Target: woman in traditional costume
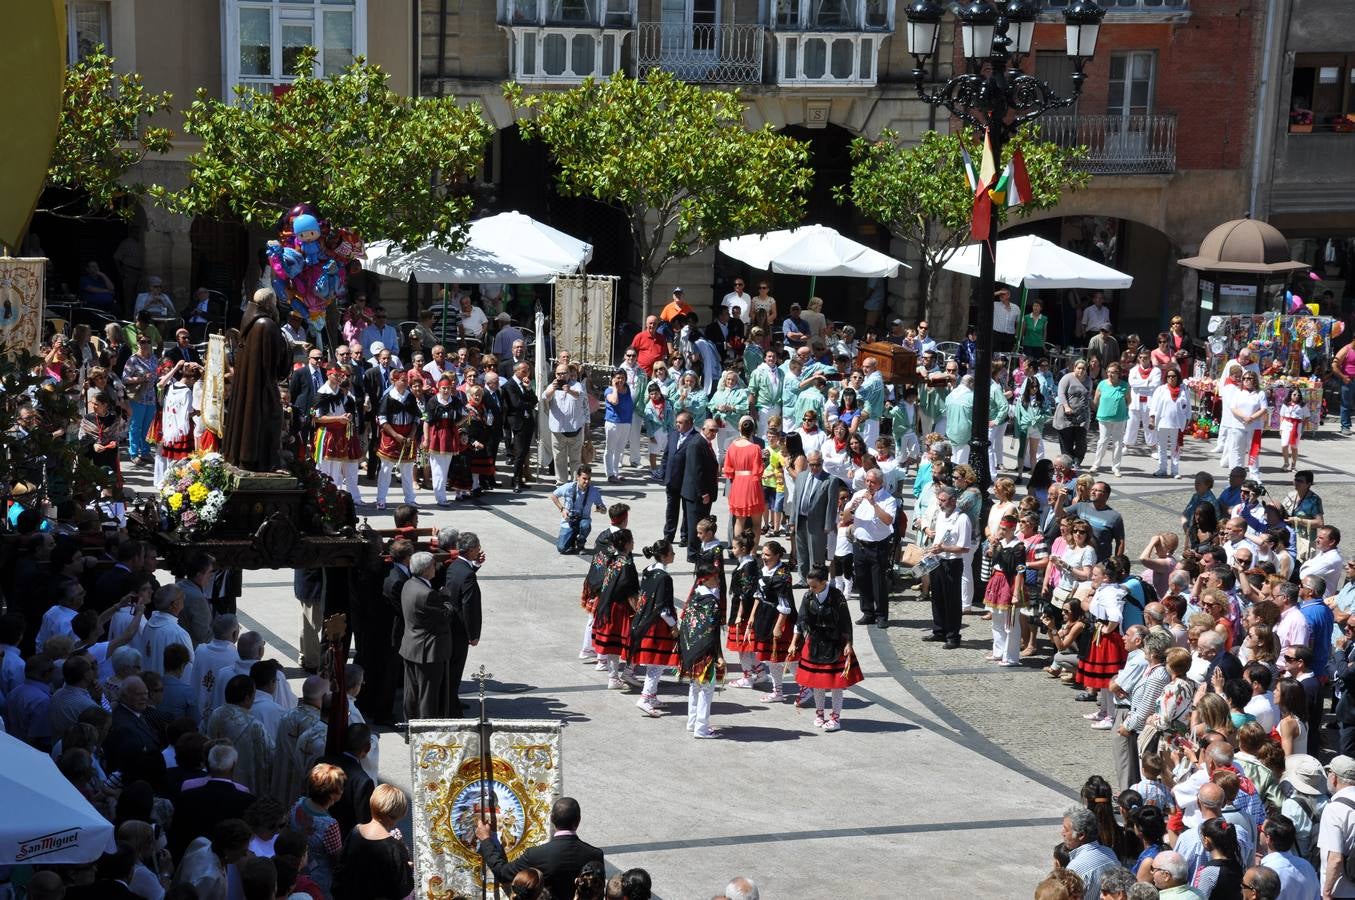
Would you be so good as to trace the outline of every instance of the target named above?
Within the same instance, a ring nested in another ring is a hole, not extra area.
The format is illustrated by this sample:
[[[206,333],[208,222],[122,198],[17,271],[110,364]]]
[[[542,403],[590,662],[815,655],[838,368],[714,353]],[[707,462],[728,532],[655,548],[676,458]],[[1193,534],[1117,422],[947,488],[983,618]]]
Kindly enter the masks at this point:
[[[782,681],[787,663],[794,661],[789,652],[797,613],[792,592],[792,570],[785,558],[785,549],[776,541],[767,541],[761,549],[761,566],[758,572],[753,614],[746,626],[746,634],[751,640],[757,661],[768,665],[772,686],[770,692],[761,696],[762,702],[779,702],[783,700]]]
[[[621,657],[625,652],[632,616],[635,610],[633,603],[639,592],[639,581],[632,557],[634,539],[630,529],[618,529],[612,534],[611,553],[606,565],[593,614],[593,647],[601,663],[605,663],[609,674],[608,689],[623,690],[625,683],[621,676]]]
[[[672,543],[664,538],[643,549],[644,557],[655,560],[641,575],[636,612],[631,622],[628,642],[627,661],[630,665],[645,668],[645,679],[637,705],[646,716],[660,717],[657,705],[657,692],[662,673],[667,668],[680,666],[676,630],[677,623],[672,579],[666,568],[675,560]]]
[[[699,563],[694,591],[683,611],[679,626],[680,676],[690,682],[689,688],[687,729],[696,739],[718,738],[718,732],[709,725],[710,711],[715,687],[723,679],[724,663],[720,640],[720,631],[724,613],[717,585],[718,573],[710,563]]]
[[[862,681],[863,675],[852,648],[852,619],[847,600],[840,590],[829,585],[827,568],[821,565],[812,567],[807,576],[808,590],[801,604],[789,650],[790,655],[798,661],[796,681],[801,687],[812,691],[815,707],[815,726],[827,732],[839,732],[844,689]],[[825,712],[826,696],[830,691],[832,700],[831,714]]]
[[[327,379],[315,394],[312,421],[315,427],[315,460],[319,469],[330,477],[337,486],[348,491],[355,503],[363,503],[359,482],[360,462],[364,455],[358,422],[359,403],[349,389],[347,371],[339,364],[330,364],[326,369]]]

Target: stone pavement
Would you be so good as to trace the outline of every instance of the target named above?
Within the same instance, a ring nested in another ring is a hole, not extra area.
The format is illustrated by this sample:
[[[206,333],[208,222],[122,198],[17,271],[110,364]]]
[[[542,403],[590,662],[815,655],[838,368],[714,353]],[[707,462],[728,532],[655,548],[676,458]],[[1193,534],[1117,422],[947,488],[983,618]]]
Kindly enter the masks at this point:
[[[842,732],[828,735],[813,729],[811,712],[761,703],[754,691],[726,689],[715,698],[713,724],[725,730],[723,740],[695,741],[684,732],[686,687],[665,680],[662,719],[644,719],[634,705],[636,693],[606,691],[604,675],[576,660],[583,622],[577,599],[587,560],[556,554],[552,543],[558,517],[541,486],[517,496],[500,490],[444,511],[421,491],[423,529],[450,524],[477,532],[489,554],[481,577],[485,600],[484,638],[470,653],[468,672],[482,663],[492,672],[487,712],[494,718],[559,718],[564,723],[564,790],[583,804],[582,838],[606,849],[609,868],[644,867],[652,874],[659,898],[708,898],[737,874],[756,878],[767,898],[1027,896],[1047,870],[1061,815],[1088,774],[1110,772],[1106,736],[1088,731],[1067,689],[1045,678],[1034,665],[1003,672],[982,661],[988,624],[968,618],[965,650],[945,653],[919,641],[928,609],[908,595],[896,599],[890,630],[857,627],[855,645],[866,679],[847,695]],[[1153,531],[1174,527],[1190,481],[1163,481],[1132,474],[1150,464],[1130,454],[1111,503],[1126,514],[1133,557]],[[240,608],[244,626],[265,632],[270,651],[295,668],[298,621],[289,572],[248,572]],[[1331,522],[1355,506],[1355,485],[1341,459],[1355,447],[1329,431],[1306,445]],[[641,546],[660,536],[663,490],[629,469],[622,485],[600,485],[605,500],[632,504],[631,525]],[[381,735],[382,778],[407,789],[410,781],[408,750],[398,733]],[[684,597],[691,582],[690,568],[680,561],[673,566],[677,589]],[[1187,472],[1200,468],[1206,444],[1189,442]],[[1275,493],[1285,481],[1272,464],[1265,474]],[[368,510],[369,522],[388,526],[390,514]]]

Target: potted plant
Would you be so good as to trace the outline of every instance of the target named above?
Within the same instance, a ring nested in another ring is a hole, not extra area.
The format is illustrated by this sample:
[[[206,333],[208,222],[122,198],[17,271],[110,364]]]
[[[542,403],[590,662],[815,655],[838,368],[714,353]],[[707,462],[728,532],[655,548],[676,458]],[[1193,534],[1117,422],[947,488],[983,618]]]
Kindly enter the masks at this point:
[[[1289,133],[1310,133],[1313,128],[1313,115],[1311,111],[1303,108],[1294,108],[1289,115]]]

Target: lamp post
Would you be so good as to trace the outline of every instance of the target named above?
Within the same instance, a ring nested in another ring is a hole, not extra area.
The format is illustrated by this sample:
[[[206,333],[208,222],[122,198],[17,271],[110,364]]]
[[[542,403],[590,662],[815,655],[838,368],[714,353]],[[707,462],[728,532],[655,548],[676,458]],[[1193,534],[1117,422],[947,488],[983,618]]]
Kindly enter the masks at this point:
[[[1073,61],[1073,93],[1060,98],[1047,83],[1021,70],[1022,62],[1030,54],[1040,5],[1036,0],[963,0],[955,13],[960,22],[962,47],[969,69],[929,92],[925,84],[925,62],[936,52],[944,9],[936,0],[913,0],[906,8],[908,50],[915,60],[913,77],[918,97],[932,106],[943,106],[956,118],[988,135],[995,165],[1000,166],[1004,147],[1022,125],[1049,111],[1069,106],[1079,98],[1086,77],[1084,67],[1093,54],[1104,10],[1093,0],[1073,0],[1064,10],[1067,54]],[[999,227],[997,203],[989,207],[988,237],[980,254],[980,275],[977,290],[977,344],[970,465],[976,469],[982,491],[991,485],[988,432],[993,338],[993,294],[995,282],[995,248]]]

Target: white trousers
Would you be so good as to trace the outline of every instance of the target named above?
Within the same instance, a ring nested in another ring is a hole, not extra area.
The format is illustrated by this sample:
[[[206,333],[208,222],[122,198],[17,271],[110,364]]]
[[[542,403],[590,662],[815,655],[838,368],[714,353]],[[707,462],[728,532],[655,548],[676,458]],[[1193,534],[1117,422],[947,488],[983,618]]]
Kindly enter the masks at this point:
[[[642,446],[643,442],[643,420],[641,416],[635,415],[632,420],[629,439],[630,461],[631,466],[638,468],[643,466]]]
[[[652,701],[657,698],[657,694],[661,678],[665,667],[657,665],[647,665],[645,668],[645,677],[642,689],[642,697],[650,699]]]
[[[692,682],[689,687],[687,730],[700,735],[710,734],[710,713],[714,690],[714,683],[700,683]]]
[[[377,503],[382,505],[386,502],[395,463],[391,461],[379,458],[380,462],[377,483]],[[414,486],[413,461],[399,463],[405,504],[414,505],[416,501]]]
[[[838,688],[831,689],[832,701],[832,714],[840,718],[843,700],[843,689]],[[823,712],[825,705],[826,696],[830,691],[830,689],[814,688],[813,693],[815,708],[817,712]]]
[[[1166,428],[1158,427],[1154,435],[1157,447],[1158,468],[1157,473],[1175,476],[1179,472],[1180,452],[1178,445],[1179,429]]]
[[[973,607],[974,593],[973,559],[976,549],[972,547],[964,554],[962,559],[961,582],[961,603],[962,609],[969,609]]]
[[[1020,627],[1016,610],[1010,609],[993,609],[991,623],[992,638],[992,654],[1003,662],[1020,664]]]
[[[1092,469],[1099,467],[1107,450],[1111,450],[1111,465],[1115,468],[1119,467],[1122,460],[1124,448],[1124,435],[1126,427],[1126,421],[1107,421],[1103,420],[1099,422],[1100,427]]]
[[[1007,430],[1007,422],[1001,424],[990,426],[989,431],[990,446],[989,451],[989,463],[990,475],[996,478],[1005,459],[1004,441]]]
[[[447,503],[447,495],[446,490],[451,459],[453,455],[442,453],[429,453],[429,462],[435,498],[438,503]]]
[[[580,650],[581,653],[585,653],[591,655],[596,655],[593,644],[592,634],[593,630],[593,615],[589,614],[585,620]]]
[[[607,421],[605,425],[605,446],[604,457],[605,473],[609,478],[618,476],[626,448],[630,440],[632,425],[628,423],[620,423]]]
[[[1244,429],[1232,427],[1220,427],[1221,453],[1221,467],[1226,471],[1239,466],[1244,466],[1246,462],[1246,454],[1248,447],[1244,445],[1248,433]]]
[[[1154,430],[1148,427],[1149,412],[1147,403],[1132,403],[1129,410],[1129,417],[1124,442],[1127,447],[1137,446],[1140,428],[1142,430],[1145,445],[1149,447],[1156,446],[1157,438]]]
[[[866,443],[867,448],[874,454],[875,444],[879,436],[880,428],[880,422],[878,418],[863,419],[858,427],[857,432],[863,439]]]
[[[765,439],[768,432],[768,423],[770,418],[774,415],[779,415],[781,410],[772,408],[760,408],[757,410],[758,424],[758,434]]]
[[[717,460],[722,464],[726,452],[728,448],[739,435],[737,428],[726,419],[726,424],[720,428],[717,434],[716,445]]]
[[[325,459],[320,464],[319,468],[333,480],[338,488],[349,491],[355,504],[363,503],[359,482],[360,460],[337,460]]]
[[[952,452],[952,462],[956,465],[967,464],[969,460],[971,448],[968,442],[953,445]]]

